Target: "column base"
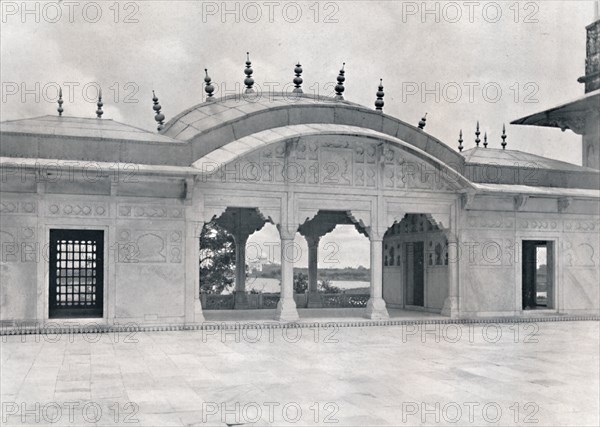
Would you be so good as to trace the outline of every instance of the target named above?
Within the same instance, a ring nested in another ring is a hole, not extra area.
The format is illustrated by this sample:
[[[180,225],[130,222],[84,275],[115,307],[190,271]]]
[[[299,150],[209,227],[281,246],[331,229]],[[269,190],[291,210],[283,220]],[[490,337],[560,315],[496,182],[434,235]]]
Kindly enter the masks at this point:
[[[284,300],[280,299],[277,306],[277,313],[275,319],[281,322],[295,322],[299,320],[299,317],[294,299],[288,299]]]
[[[247,292],[236,292],[234,295],[234,309],[247,309],[249,308],[248,297],[246,293]]]
[[[384,299],[379,299],[369,298],[365,312],[365,317],[372,320],[384,320],[389,319],[389,316]]]
[[[451,318],[457,318],[459,317],[458,306],[458,298],[456,297],[447,297],[444,303],[444,305],[441,312],[442,315],[447,316]]]
[[[319,293],[315,292],[309,292],[307,295],[308,300],[307,304],[307,308],[322,308],[323,304],[320,296]]]
[[[196,323],[200,323],[205,321],[202,308],[201,301],[200,299],[194,299],[194,322]]]

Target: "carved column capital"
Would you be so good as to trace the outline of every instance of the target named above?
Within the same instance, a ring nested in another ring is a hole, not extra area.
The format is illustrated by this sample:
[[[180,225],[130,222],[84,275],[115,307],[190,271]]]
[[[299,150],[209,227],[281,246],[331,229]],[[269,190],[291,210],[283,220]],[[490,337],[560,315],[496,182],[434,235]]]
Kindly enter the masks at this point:
[[[384,236],[387,231],[387,228],[383,227],[367,227],[366,230],[367,233],[370,241],[383,241]]]
[[[281,224],[276,227],[278,228],[281,240],[294,240],[297,231],[297,227],[294,225],[285,225]]]
[[[309,236],[304,236],[309,248],[312,247],[317,247],[319,243],[322,236],[312,235],[307,235]]]

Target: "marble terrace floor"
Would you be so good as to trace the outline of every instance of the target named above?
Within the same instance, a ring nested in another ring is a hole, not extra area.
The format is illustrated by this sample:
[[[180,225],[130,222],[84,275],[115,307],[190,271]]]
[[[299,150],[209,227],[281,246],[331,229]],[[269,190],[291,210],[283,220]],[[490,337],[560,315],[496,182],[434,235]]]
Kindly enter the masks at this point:
[[[2,425],[58,425],[91,426],[137,425],[142,426],[284,425],[295,426],[315,425],[360,426],[469,425],[473,426],[548,425],[599,426],[600,379],[600,323],[596,321],[499,324],[413,325],[359,327],[149,332],[113,332],[98,334],[0,336]]]

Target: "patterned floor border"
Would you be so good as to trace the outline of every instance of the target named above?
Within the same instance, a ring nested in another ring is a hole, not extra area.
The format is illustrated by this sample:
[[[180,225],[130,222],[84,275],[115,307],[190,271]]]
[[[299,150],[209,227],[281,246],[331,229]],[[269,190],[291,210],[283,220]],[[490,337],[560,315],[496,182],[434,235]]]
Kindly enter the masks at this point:
[[[297,322],[282,322],[261,320],[255,321],[207,321],[197,324],[171,325],[136,325],[131,323],[122,325],[51,326],[48,323],[45,327],[33,326],[18,327],[13,325],[0,326],[0,336],[21,335],[77,334],[123,332],[151,332],[174,331],[220,330],[257,329],[310,328],[345,327],[372,327],[435,324],[496,324],[580,321],[600,321],[600,315],[563,315],[561,316],[520,317],[475,318],[453,319],[397,319],[375,320],[344,320],[310,321],[301,320]]]

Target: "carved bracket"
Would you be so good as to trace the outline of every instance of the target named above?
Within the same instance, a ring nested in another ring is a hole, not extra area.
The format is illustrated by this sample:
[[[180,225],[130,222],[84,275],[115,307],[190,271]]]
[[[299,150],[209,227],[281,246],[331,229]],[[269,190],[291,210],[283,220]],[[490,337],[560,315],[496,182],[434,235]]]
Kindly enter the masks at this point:
[[[351,220],[356,224],[365,229],[372,225],[371,211],[351,210],[346,212]]]
[[[396,210],[395,212],[387,212],[386,224],[389,228],[390,227],[395,223],[399,223],[403,220],[406,215],[406,212]]]
[[[523,195],[519,195],[514,197],[514,207],[516,211],[522,211],[526,205],[529,199],[529,196]]]
[[[443,229],[449,228],[450,220],[449,214],[443,213],[428,213],[430,214],[425,214],[425,217],[433,224],[437,226],[440,230],[445,230]]]
[[[319,207],[310,208],[304,207],[300,209],[299,209],[297,214],[296,221],[298,225],[299,226],[307,222],[311,221],[317,216],[320,209],[319,210]]]
[[[189,202],[193,199],[194,183],[194,179],[192,178],[187,178],[185,181],[185,200]]]
[[[475,198],[475,194],[476,193],[472,192],[461,193],[461,206],[463,210],[468,210],[472,209],[474,202]]]
[[[567,210],[570,205],[572,204],[573,198],[571,197],[562,197],[557,200],[558,212],[561,213]]]

